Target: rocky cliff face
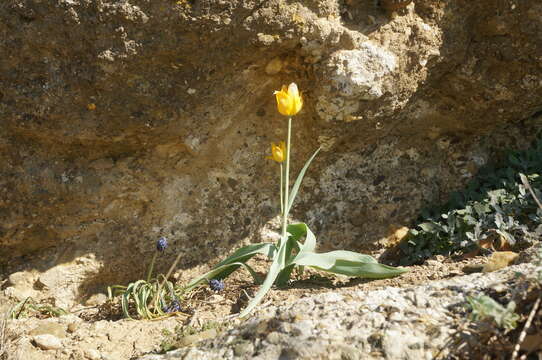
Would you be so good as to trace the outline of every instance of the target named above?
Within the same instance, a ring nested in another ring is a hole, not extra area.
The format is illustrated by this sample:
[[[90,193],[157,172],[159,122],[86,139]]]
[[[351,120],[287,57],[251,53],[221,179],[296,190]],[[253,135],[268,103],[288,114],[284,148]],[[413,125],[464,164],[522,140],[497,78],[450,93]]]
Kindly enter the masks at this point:
[[[309,223],[326,248],[366,249],[396,227],[408,224],[425,204],[444,199],[449,191],[460,186],[501,149],[525,142],[540,122],[518,123],[542,109],[542,4],[537,0],[417,1],[389,15],[372,0],[281,1],[208,0],[148,1],[79,0],[75,1],[6,0],[0,4],[0,228],[1,263],[11,271],[35,268],[41,286],[65,289],[62,297],[68,303],[87,291],[138,277],[158,235],[170,238],[170,256],[182,252],[181,268],[211,262],[236,246],[268,237],[278,213],[276,167],[263,159],[271,143],[285,138],[285,121],[276,111],[272,92],[285,83],[296,81],[305,96],[305,109],[294,121],[294,170],[320,145],[324,150],[309,171],[294,217]]]

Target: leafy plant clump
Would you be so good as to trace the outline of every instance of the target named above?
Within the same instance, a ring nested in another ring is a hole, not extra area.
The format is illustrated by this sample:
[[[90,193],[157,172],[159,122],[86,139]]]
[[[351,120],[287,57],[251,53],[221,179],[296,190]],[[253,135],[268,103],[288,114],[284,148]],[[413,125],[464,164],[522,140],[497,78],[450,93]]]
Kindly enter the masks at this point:
[[[488,321],[497,326],[507,331],[515,329],[520,316],[515,313],[516,305],[514,301],[509,302],[506,307],[500,304],[490,297],[486,295],[480,295],[475,297],[467,297],[467,301],[472,311],[470,315],[470,319],[477,322],[484,321]]]
[[[177,326],[173,332],[166,329],[161,330],[163,338],[160,345],[160,349],[163,353],[185,346],[188,342],[183,340],[190,336],[207,333],[214,331],[215,333],[219,333],[223,331],[227,325],[227,322],[208,321],[197,327],[191,325],[181,326]],[[206,337],[202,335],[201,340],[205,339]],[[199,339],[194,339],[192,340],[196,341]]]
[[[497,291],[493,285],[485,290],[492,296],[481,293],[471,295],[466,297],[466,303],[457,308],[458,312],[454,311],[457,328],[455,332],[451,334],[449,342],[445,348],[449,353],[445,358],[456,359],[530,359],[539,348],[542,331],[542,318],[539,309],[542,296],[540,284],[532,275],[531,270],[524,272],[519,272],[502,284],[507,286]],[[468,313],[467,320],[464,310]]]
[[[468,183],[465,191],[453,193],[449,201],[441,207],[431,210],[424,210],[417,226],[410,230],[406,240],[400,246],[402,254],[400,265],[409,265],[419,263],[434,255],[461,255],[474,251],[489,249],[497,250],[506,249],[515,249],[531,245],[540,238],[542,231],[542,209],[538,206],[533,194],[539,199],[541,198],[542,176],[542,139],[538,139],[532,148],[525,151],[514,151],[509,153],[507,159],[499,165],[492,164],[481,169],[476,179]]]
[[[535,260],[535,265],[537,266],[535,274],[536,279],[541,286],[542,284],[542,245],[539,245],[538,248]]]
[[[145,280],[138,280],[127,285],[129,286],[113,285],[108,290],[110,300],[116,296],[121,296],[121,306],[123,315],[127,318],[134,316],[145,319],[151,319],[166,316],[176,312],[180,311],[180,302],[175,285],[171,282],[166,280],[162,274],[160,277],[153,279],[149,282]]]
[[[9,319],[16,319],[30,317],[35,316],[41,318],[57,317],[69,314],[67,311],[59,307],[48,304],[43,303],[39,303],[30,297],[29,297],[24,300],[18,303],[10,310],[9,315]]]
[[[355,277],[376,278],[386,278],[396,276],[407,270],[379,264],[373,257],[350,251],[340,250],[323,253],[316,253],[316,237],[305,223],[288,224],[288,216],[301,185],[304,176],[309,166],[320,150],[319,148],[304,165],[292,187],[289,186],[289,176],[291,145],[292,116],[296,115],[301,109],[303,105],[303,101],[296,84],[292,83],[275,92],[278,111],[283,115],[288,117],[287,141],[271,145],[271,156],[267,157],[280,165],[280,204],[282,223],[282,229],[280,237],[277,243],[269,243],[251,244],[235,251],[231,256],[220,262],[209,272],[195,279],[187,285],[187,292],[202,283],[214,279],[224,279],[240,267],[244,267],[253,277],[256,283],[261,283],[261,287],[245,308],[240,314],[241,318],[248,315],[260,302],[274,284],[279,286],[284,285],[288,282],[294,269],[301,271],[306,266],[333,273]],[[273,260],[263,284],[256,273],[246,262],[257,254],[264,254]]]
[[[167,247],[167,238],[161,237],[156,244],[156,251],[153,256],[148,270],[146,279],[141,279],[131,283],[126,286],[120,285],[115,285],[108,287],[108,296],[111,301],[117,296],[121,296],[121,306],[123,315],[127,318],[134,316],[145,319],[150,319],[167,316],[174,314],[181,311],[181,301],[182,289],[177,286],[168,280],[168,275],[161,274],[154,278],[153,273],[154,265],[158,254],[164,251]]]

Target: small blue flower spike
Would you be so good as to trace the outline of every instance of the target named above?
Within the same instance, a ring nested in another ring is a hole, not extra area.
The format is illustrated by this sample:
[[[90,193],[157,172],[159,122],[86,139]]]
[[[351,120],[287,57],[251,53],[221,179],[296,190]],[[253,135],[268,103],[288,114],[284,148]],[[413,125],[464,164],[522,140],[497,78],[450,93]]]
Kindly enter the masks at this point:
[[[167,313],[177,312],[181,311],[181,307],[180,303],[178,299],[176,299],[172,301],[169,306],[165,306],[163,309],[164,312]]]
[[[156,247],[158,251],[162,252],[167,248],[168,244],[167,239],[164,237],[160,237],[156,244]]]
[[[209,281],[209,285],[211,289],[212,290],[218,292],[224,290],[225,286],[225,285],[223,280],[213,279]]]

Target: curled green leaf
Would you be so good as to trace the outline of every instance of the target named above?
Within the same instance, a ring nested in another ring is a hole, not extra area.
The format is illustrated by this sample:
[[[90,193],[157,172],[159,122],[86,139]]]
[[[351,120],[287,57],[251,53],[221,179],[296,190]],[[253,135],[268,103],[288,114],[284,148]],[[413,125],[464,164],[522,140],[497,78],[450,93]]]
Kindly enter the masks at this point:
[[[288,214],[292,206],[297,194],[300,187],[305,174],[310,164],[322,148],[320,146],[314,153],[305,164],[304,166],[298,175],[298,176],[292,188],[286,209],[286,214]]]
[[[377,279],[393,277],[402,274],[408,270],[400,267],[394,267],[378,263],[375,259],[370,256],[348,251],[339,250],[326,253],[317,253],[309,252],[301,253],[293,262],[299,266],[308,266],[328,272],[355,277],[359,277]]]

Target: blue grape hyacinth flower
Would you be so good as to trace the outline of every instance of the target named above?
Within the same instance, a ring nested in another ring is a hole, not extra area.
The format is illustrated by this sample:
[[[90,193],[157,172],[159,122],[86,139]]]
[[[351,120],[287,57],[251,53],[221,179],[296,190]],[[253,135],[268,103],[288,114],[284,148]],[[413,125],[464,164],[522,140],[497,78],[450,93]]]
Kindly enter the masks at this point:
[[[164,306],[163,311],[166,313],[178,312],[181,311],[181,305],[179,300],[178,299],[174,299],[169,305],[170,306]]]
[[[210,289],[217,292],[223,291],[225,287],[224,280],[212,279],[209,282]]]
[[[162,252],[166,249],[168,245],[167,238],[163,237],[160,237],[156,244],[156,247],[158,251]]]

